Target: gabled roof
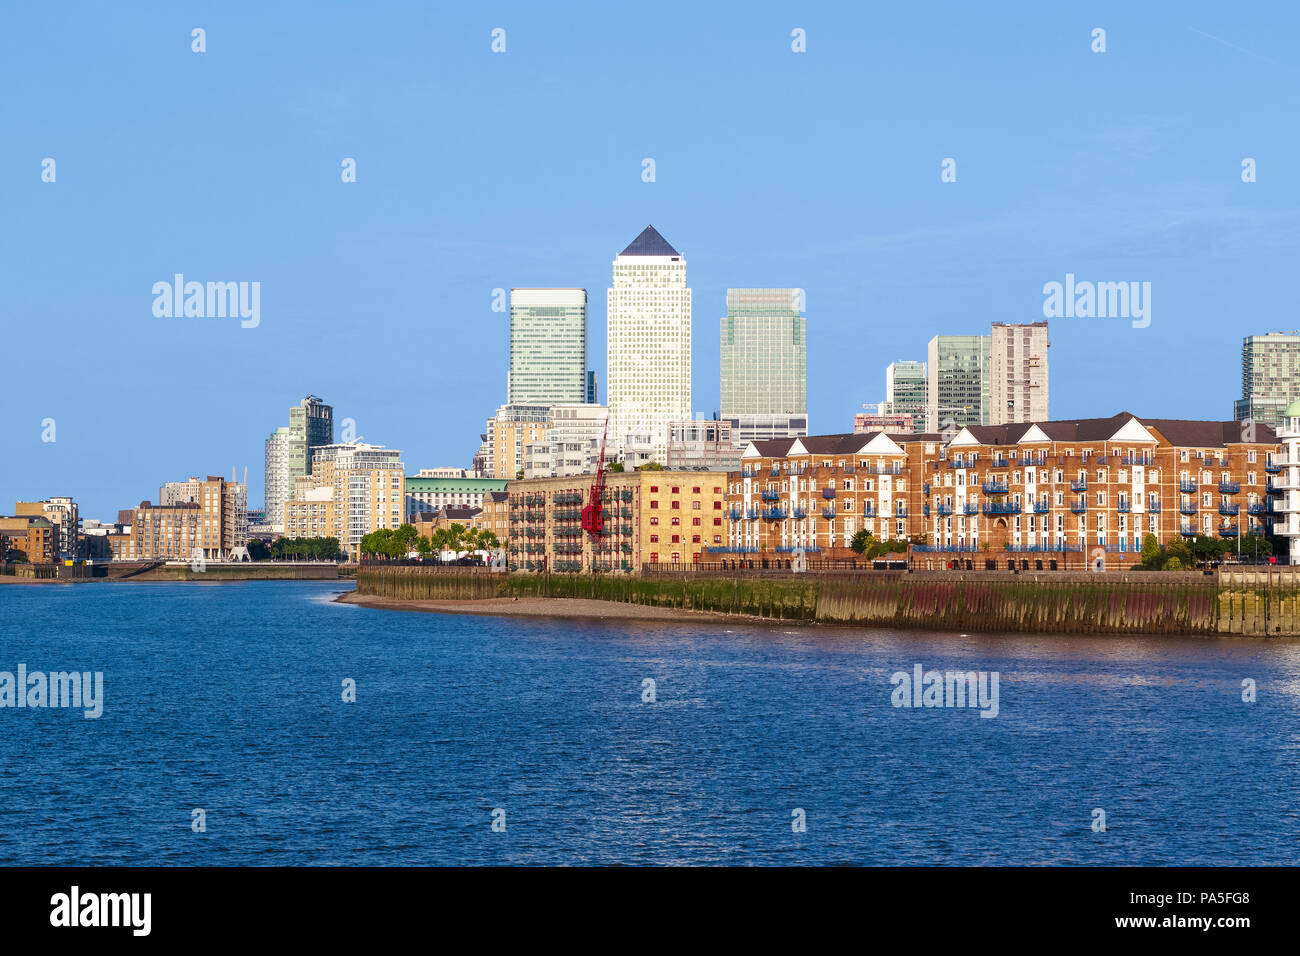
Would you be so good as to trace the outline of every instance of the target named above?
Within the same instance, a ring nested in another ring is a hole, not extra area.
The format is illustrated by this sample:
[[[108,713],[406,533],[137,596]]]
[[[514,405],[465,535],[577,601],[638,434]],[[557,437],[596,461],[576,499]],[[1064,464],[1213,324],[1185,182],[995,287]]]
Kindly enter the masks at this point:
[[[1222,446],[1246,441],[1241,422],[1174,420],[1142,418],[1125,411],[1106,418],[1098,418],[966,427],[959,433],[959,437],[968,435],[983,445],[1010,445],[1034,442],[1148,442],[1158,440],[1150,431],[1155,430],[1171,445],[1177,447]],[[1266,425],[1256,424],[1252,441],[1256,443],[1272,443],[1276,440],[1273,430]],[[955,439],[949,444],[971,444],[969,437],[959,442]]]
[[[648,225],[619,255],[623,256],[653,256],[680,257],[680,253],[671,246],[658,232],[652,225]]]

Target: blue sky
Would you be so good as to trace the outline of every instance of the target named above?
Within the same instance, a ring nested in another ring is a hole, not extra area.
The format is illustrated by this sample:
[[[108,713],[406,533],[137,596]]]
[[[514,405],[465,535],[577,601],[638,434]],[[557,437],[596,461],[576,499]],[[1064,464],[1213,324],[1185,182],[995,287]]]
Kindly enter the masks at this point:
[[[809,415],[814,432],[847,431],[862,403],[882,399],[887,362],[923,356],[931,335],[986,333],[990,322],[1041,319],[1043,284],[1073,272],[1081,279],[1152,282],[1152,325],[1140,330],[1119,319],[1055,320],[1050,335],[1052,417],[1114,414],[1227,419],[1240,387],[1241,336],[1295,326],[1300,84],[1288,47],[1300,20],[1291,4],[1130,3],[949,4],[452,4],[210,3],[7,5],[0,27],[0,76],[7,94],[0,120],[0,348],[6,373],[0,424],[0,514],[16,499],[72,493],[91,518],[155,497],[161,481],[249,467],[251,504],[262,501],[263,440],[305,393],[321,395],[368,440],[403,449],[408,469],[470,462],[485,418],[504,400],[507,316],[490,311],[494,287],[585,286],[590,294],[590,362],[605,383],[604,301],[613,257],[650,222],[687,257],[694,296],[694,406],[699,413],[718,408],[718,328],[726,287],[791,286],[807,289]],[[154,317],[152,284],[179,272],[194,280],[261,282],[261,322]],[[957,159],[957,183],[940,183],[940,162]],[[340,182],[342,158],[356,158],[357,183]],[[1241,182],[1242,158],[1257,160],[1258,182]],[[207,53],[191,52],[192,28],[206,29]],[[1090,51],[1092,28],[1106,29],[1107,52]],[[656,159],[657,182],[641,182],[642,158]],[[494,27],[506,29],[506,53],[490,52]],[[807,53],[791,52],[793,28],[806,30]],[[56,183],[41,182],[43,158],[56,159]],[[56,441],[41,441],[45,418],[56,420]]]

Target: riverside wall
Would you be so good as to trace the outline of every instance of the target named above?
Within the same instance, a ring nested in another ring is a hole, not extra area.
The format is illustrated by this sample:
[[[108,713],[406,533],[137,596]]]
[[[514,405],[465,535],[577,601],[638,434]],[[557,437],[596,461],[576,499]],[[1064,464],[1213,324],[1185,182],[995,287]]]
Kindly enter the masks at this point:
[[[1300,576],[1285,568],[1268,571],[1172,572],[885,572],[784,574],[656,573],[652,575],[492,574],[485,570],[381,565],[358,568],[357,593],[394,600],[472,600],[508,596],[590,598],[651,606],[713,611],[776,620],[976,631],[1009,631],[1081,633],[1142,633],[1269,636],[1300,636]]]

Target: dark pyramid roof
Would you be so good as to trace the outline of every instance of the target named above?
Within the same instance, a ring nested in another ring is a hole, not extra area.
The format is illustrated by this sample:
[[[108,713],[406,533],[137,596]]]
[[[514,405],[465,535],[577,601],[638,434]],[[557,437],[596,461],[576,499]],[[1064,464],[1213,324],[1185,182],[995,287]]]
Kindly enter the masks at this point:
[[[680,257],[680,253],[671,246],[655,229],[652,225],[648,225],[619,255],[626,256],[657,256]]]

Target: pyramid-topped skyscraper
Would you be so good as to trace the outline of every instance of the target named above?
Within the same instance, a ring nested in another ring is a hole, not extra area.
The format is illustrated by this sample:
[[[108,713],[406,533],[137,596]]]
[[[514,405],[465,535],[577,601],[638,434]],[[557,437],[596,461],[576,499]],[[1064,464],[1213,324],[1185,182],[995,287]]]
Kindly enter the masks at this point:
[[[612,284],[607,297],[607,374],[606,395],[610,410],[610,447],[649,442],[655,462],[666,463],[668,422],[691,419],[692,319],[691,291],[687,286],[685,258],[650,224],[614,259]]]

